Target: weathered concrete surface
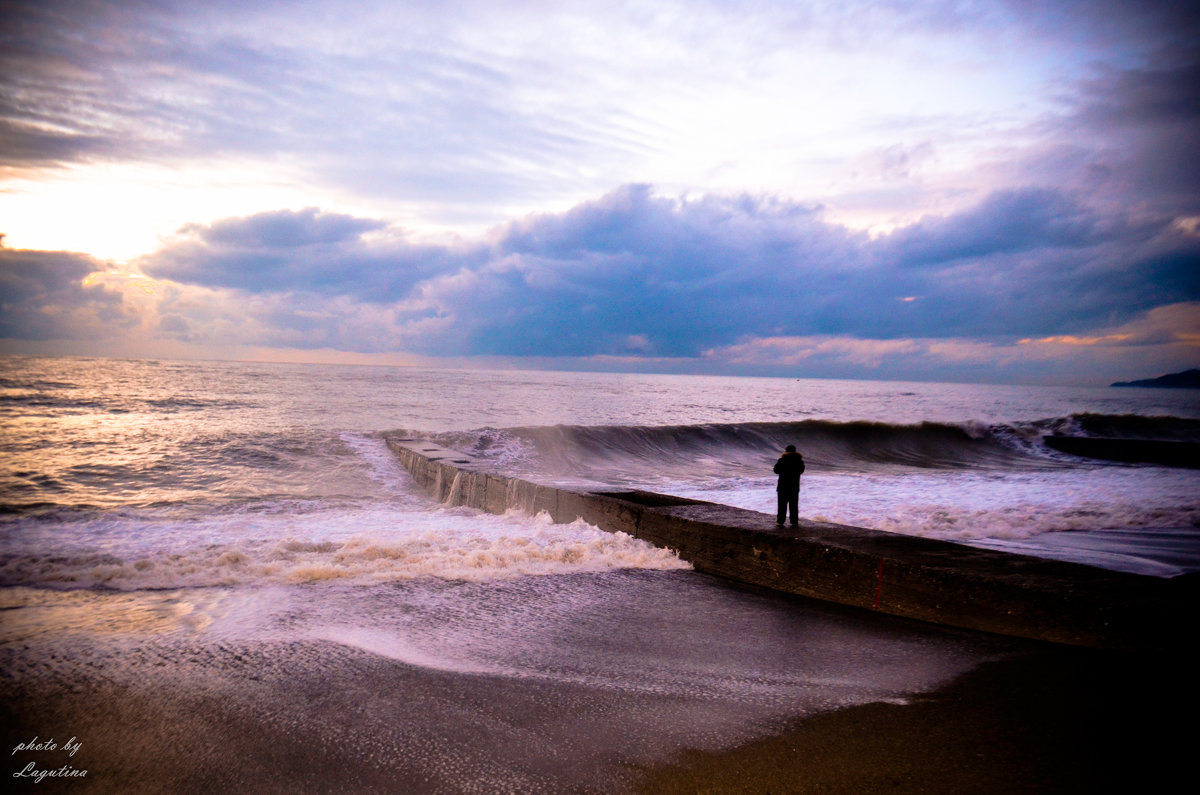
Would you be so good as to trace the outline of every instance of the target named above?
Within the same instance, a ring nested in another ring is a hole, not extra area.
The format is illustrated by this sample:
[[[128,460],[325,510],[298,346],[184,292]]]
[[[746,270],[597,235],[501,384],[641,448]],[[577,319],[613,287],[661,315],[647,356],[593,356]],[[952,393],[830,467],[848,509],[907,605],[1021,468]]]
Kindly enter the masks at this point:
[[[419,440],[394,437],[387,442],[418,483],[440,501],[498,513],[514,508],[533,513],[545,511],[556,522],[570,522],[580,518],[605,530],[624,532],[675,552],[697,570],[776,590],[940,624],[1075,645],[1122,648],[1175,646],[1182,629],[1189,626],[1200,594],[1200,579],[1195,574],[1168,580],[842,525],[803,520],[798,529],[777,529],[772,515],[701,501],[641,491],[573,491],[497,475],[461,453]]]

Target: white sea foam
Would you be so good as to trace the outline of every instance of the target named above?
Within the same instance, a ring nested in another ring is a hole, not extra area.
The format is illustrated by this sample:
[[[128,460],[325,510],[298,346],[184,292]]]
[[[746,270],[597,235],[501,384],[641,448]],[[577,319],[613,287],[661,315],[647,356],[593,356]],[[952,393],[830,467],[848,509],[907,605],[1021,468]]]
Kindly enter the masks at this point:
[[[267,515],[215,518],[171,528],[163,523],[124,519],[103,533],[124,542],[98,545],[86,542],[94,527],[56,527],[59,544],[54,554],[43,554],[27,543],[19,550],[11,550],[0,565],[0,579],[10,584],[131,589],[302,583],[329,580],[380,582],[425,578],[477,581],[521,576],[630,568],[674,569],[688,567],[673,554],[622,533],[606,533],[587,523],[555,524],[544,514],[534,517],[515,512],[495,517],[466,509],[439,509],[417,513],[361,509],[353,511],[331,510],[302,515]]]
[[[808,518],[907,534],[958,540],[980,538],[1032,538],[1044,533],[1122,528],[1200,527],[1200,502],[1196,495],[1196,475],[1190,471],[1149,468],[1115,467],[1088,471],[1069,470],[998,474],[971,472],[925,474],[911,473],[886,478],[869,475],[818,472],[806,474],[802,481],[801,514]],[[773,480],[730,480],[723,488],[697,489],[681,485],[675,493],[770,512],[776,507]]]
[[[367,474],[370,479],[389,490],[389,496],[393,499],[414,493],[410,490],[411,478],[381,437],[368,434],[344,432],[338,437],[352,449],[358,458],[367,465]]]
[[[1087,503],[1054,509],[1035,503],[1025,503],[1001,508],[969,510],[947,505],[901,506],[890,516],[866,520],[873,528],[892,532],[951,540],[1000,539],[1033,539],[1042,534],[1061,532],[1085,532],[1114,527],[1128,528],[1180,528],[1200,526],[1200,508],[1185,506],[1154,508]],[[834,520],[841,521],[852,511]]]
[[[547,515],[530,516],[516,511],[500,516],[439,505],[415,489],[410,477],[378,436],[346,433],[340,438],[354,453],[366,477],[378,486],[373,500],[327,498],[258,500],[196,511],[138,509],[20,523],[1,533],[0,583],[75,588],[101,587],[122,590],[244,585],[299,584],[322,581],[381,582],[427,578],[479,581],[522,576],[630,568],[674,569],[688,567],[672,553],[622,533],[608,533],[586,523],[554,524]]]
[[[7,373],[33,397],[13,404],[0,481],[8,510],[0,520],[0,582],[171,588],[182,583],[212,584],[401,577],[489,578],[583,566],[663,565],[642,549],[560,528],[549,531],[530,518],[506,519],[446,509],[416,489],[375,429],[415,427],[498,468],[559,485],[649,488],[772,512],[775,503],[769,471],[778,445],[790,440],[812,445],[801,504],[806,517],[955,540],[1030,539],[1053,532],[1195,527],[1200,507],[1197,472],[1093,464],[1043,449],[1044,432],[1197,435],[1194,398],[1156,393],[753,379],[704,379],[578,374],[528,374],[226,365],[12,360]],[[80,406],[96,413],[97,422],[77,422]]]
[[[1200,540],[1200,501],[1198,497],[1195,471],[1145,467],[1116,466],[1012,473],[964,472],[906,473],[885,478],[870,474],[815,472],[804,475],[800,500],[800,515],[815,520],[1004,549],[1048,557],[1073,560],[1117,569],[1166,576],[1198,570],[1197,544]],[[774,480],[732,478],[704,489],[684,484],[664,484],[664,491],[766,512],[775,510]]]

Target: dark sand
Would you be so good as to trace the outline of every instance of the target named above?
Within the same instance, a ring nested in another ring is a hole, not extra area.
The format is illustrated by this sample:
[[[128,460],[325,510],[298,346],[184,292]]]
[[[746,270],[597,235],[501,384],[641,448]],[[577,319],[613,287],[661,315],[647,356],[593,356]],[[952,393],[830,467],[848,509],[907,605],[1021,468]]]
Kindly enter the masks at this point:
[[[776,735],[719,754],[687,750],[748,722],[759,713],[736,714],[737,701],[521,677],[451,672],[409,664],[358,648],[328,641],[153,630],[163,623],[122,596],[115,605],[128,620],[149,614],[135,633],[87,600],[88,631],[60,619],[54,632],[32,620],[21,625],[17,609],[0,611],[0,625],[13,639],[0,645],[0,731],[6,748],[8,792],[316,793],[665,792],[978,793],[1172,791],[1175,775],[1189,774],[1197,696],[1190,656],[1101,652],[946,631],[892,618],[810,607],[802,626],[822,635],[833,633],[861,658],[903,650],[933,661],[962,645],[968,655],[993,660],[904,705],[876,703],[813,716]],[[11,777],[32,760],[41,769],[86,768],[87,779],[47,779],[40,783]],[[895,647],[883,642],[890,632],[924,634],[927,644]],[[35,736],[56,739],[59,750],[11,752]],[[819,679],[853,674],[853,653],[844,668],[814,669]],[[83,745],[74,757],[61,748],[74,736]],[[791,599],[777,616],[804,608]],[[800,651],[820,646],[816,635]],[[756,609],[775,616],[765,602]]]
[[[675,766],[646,771],[642,793],[1074,793],[1174,791],[1194,773],[1196,686],[1179,657],[1137,655],[1049,647],[1015,659],[985,664],[942,689],[905,705],[871,704],[823,714],[799,722],[791,731],[718,754],[687,751]]]
[[[587,758],[597,744],[616,749],[620,741],[586,730],[587,700],[565,705],[555,737],[580,733],[573,757],[560,755],[571,743],[514,750],[538,737],[508,723],[539,696],[537,686],[485,684],[458,677],[430,677],[336,648],[320,650],[337,674],[329,678],[301,676],[284,661],[304,648],[294,647],[243,662],[242,684],[227,693],[221,676],[209,687],[169,691],[114,681],[84,664],[75,676],[30,677],[20,684],[7,680],[1,714],[6,744],[27,740],[34,731],[62,743],[76,733],[85,740],[81,753],[8,754],[12,771],[25,759],[90,769],[86,780],[10,781],[18,792],[530,792],[765,793],[1069,793],[1173,791],[1190,770],[1195,741],[1196,692],[1180,666],[1159,658],[1047,647],[978,668],[944,688],[905,705],[871,704],[813,716],[784,733],[723,753],[683,752],[676,766],[626,768],[626,775],[613,775],[614,766]],[[564,771],[581,763],[599,775]],[[260,692],[243,684],[276,680]],[[507,738],[499,746],[471,734]],[[611,761],[638,755],[627,747]]]

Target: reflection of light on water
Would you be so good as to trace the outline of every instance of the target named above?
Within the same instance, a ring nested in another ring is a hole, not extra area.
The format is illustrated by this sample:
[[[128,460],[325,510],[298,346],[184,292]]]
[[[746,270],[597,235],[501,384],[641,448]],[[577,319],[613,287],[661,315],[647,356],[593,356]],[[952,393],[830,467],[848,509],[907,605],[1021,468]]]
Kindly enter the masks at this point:
[[[154,592],[55,591],[23,587],[0,589],[0,645],[28,662],[45,660],[37,648],[67,653],[44,665],[59,671],[76,668],[86,649],[101,656],[110,675],[135,675],[146,658],[158,666],[219,670],[242,665],[194,654],[195,650],[282,644],[292,656],[299,645],[319,641],[422,669],[544,682],[547,687],[578,686],[597,691],[689,700],[696,709],[714,709],[721,724],[738,712],[751,722],[866,701],[899,698],[937,686],[982,659],[1002,652],[1007,645],[946,628],[902,629],[890,618],[865,615],[845,618],[837,610],[751,593],[682,571],[618,570],[473,582],[430,579],[374,586],[327,582],[260,588],[209,588]],[[292,661],[303,667],[307,651]]]
[[[682,572],[627,570],[475,583],[430,581],[375,587],[324,585],[306,589],[302,607],[291,589],[277,591],[279,611],[260,620],[259,634],[330,641],[425,669],[541,681],[550,686],[571,684],[614,692],[718,701],[730,709],[810,711],[826,705],[893,698],[931,687],[963,670],[988,651],[963,633],[938,629],[910,635],[896,632],[890,620],[861,616],[845,620],[836,611],[731,589],[722,583]]]
[[[182,592],[163,593],[149,592],[121,593],[102,593],[91,591],[53,591],[18,587],[0,590],[0,608],[4,611],[0,631],[0,642],[9,643],[48,633],[137,634],[159,634],[182,631],[201,631],[213,621],[210,614]]]
[[[163,747],[182,748],[182,769],[239,769],[239,758],[258,771],[263,761],[306,759],[317,773],[404,766],[408,778],[391,789],[407,792],[412,781],[446,782],[438,791],[574,792],[594,790],[597,782],[620,782],[626,765],[665,762],[686,747],[714,751],[758,739],[802,716],[870,701],[901,703],[1015,647],[1011,641],[758,594],[688,572],[623,570],[482,582],[427,580],[360,586],[337,581],[270,587],[209,588],[137,594],[0,589],[2,613],[25,613],[38,632],[0,647],[7,673],[29,697],[18,708],[32,719],[57,716],[94,749],[110,738],[127,755],[101,754],[104,770],[144,769],[163,760]],[[371,789],[339,778],[299,789]],[[212,616],[203,632],[185,631],[190,616]]]

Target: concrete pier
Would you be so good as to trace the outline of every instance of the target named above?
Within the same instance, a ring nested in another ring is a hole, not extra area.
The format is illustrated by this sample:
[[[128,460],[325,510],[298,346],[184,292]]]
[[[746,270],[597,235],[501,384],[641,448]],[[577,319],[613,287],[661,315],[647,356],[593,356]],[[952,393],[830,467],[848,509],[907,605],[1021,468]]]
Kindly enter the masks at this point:
[[[718,504],[643,491],[579,491],[548,486],[495,474],[468,456],[419,439],[391,437],[386,441],[417,482],[439,501],[499,513],[515,508],[534,514],[545,511],[555,522],[585,521],[609,532],[621,531],[673,551],[700,571],[771,589],[841,604],[946,625],[1073,645],[1113,648],[1164,648],[1182,644],[1200,595],[1200,579],[1196,574],[1167,579],[1111,571],[1089,566],[974,548],[953,543],[803,519],[799,528],[777,529],[772,515]]]

